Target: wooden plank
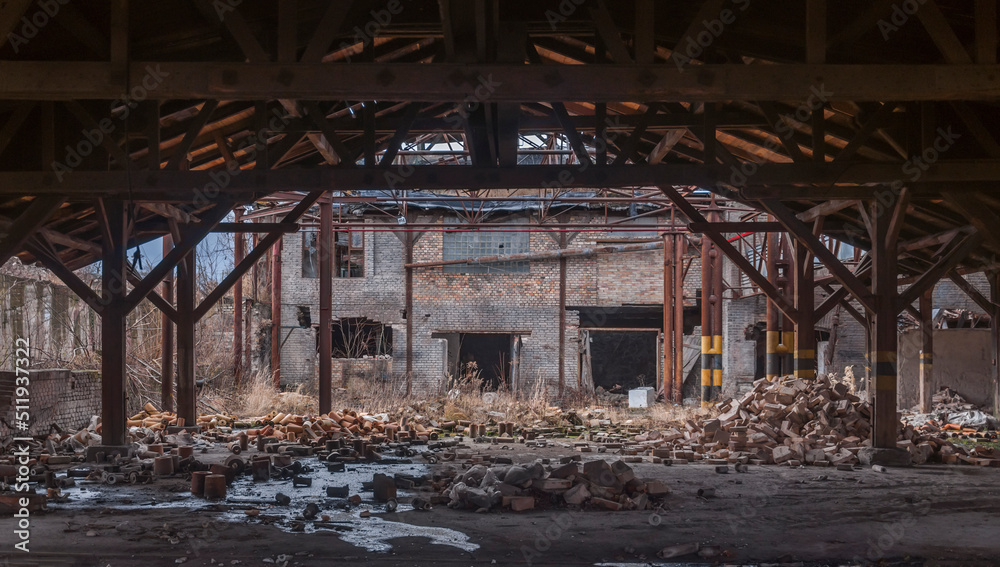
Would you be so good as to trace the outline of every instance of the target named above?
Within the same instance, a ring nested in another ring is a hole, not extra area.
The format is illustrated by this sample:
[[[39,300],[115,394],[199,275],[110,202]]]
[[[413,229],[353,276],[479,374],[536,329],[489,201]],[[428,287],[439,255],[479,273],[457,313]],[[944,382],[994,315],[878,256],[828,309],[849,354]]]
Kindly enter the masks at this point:
[[[252,32],[239,10],[238,4],[231,5],[229,10],[225,10],[221,14],[216,12],[212,0],[193,0],[196,6],[206,21],[217,24],[221,23],[237,43],[249,61],[267,61],[271,59]]]
[[[643,160],[636,153],[639,144],[647,129],[648,121],[644,121],[635,127],[633,131],[620,146],[620,151],[613,162],[613,165],[624,165],[629,158],[635,163],[641,163]],[[652,103],[648,105],[647,110],[643,116],[649,119],[657,113],[659,109],[659,105]]]
[[[352,154],[344,144],[334,128],[327,119],[325,113],[323,113],[316,102],[307,102],[302,104],[308,117],[320,130],[327,144],[331,147],[338,157],[341,163],[348,165],[354,165],[354,160]]]
[[[774,103],[767,101],[762,101],[757,103],[772,128],[791,158],[793,162],[801,162],[805,161],[804,154],[793,136],[794,132],[779,114]],[[785,133],[782,134],[778,132],[780,126],[784,126]]]
[[[960,101],[952,101],[951,105],[960,119],[973,135],[989,156],[996,158],[1000,158],[1000,145],[989,129],[985,126],[980,118],[967,103]]]
[[[130,158],[125,152],[111,137],[114,132],[113,128],[108,132],[104,132],[105,129],[101,127],[96,119],[77,101],[66,101],[65,106],[89,132],[97,131],[101,133],[100,140],[100,146],[107,150],[110,155],[123,169],[130,160]],[[102,118],[101,123],[107,120],[111,120],[108,118]]]
[[[405,110],[403,118],[398,129],[387,143],[385,151],[380,161],[381,167],[387,167],[391,166],[403,143],[409,131],[409,127],[413,122],[422,107],[421,103],[410,103]]]
[[[663,102],[722,102],[736,100],[786,100],[790,92],[809,97],[811,88],[829,101],[884,100],[994,100],[1000,97],[1000,68],[996,65],[906,64],[809,65],[805,64],[749,65],[717,64],[700,65],[697,73],[677,73],[673,67],[661,65],[543,65],[434,63],[421,65],[405,65],[385,63],[353,63],[345,65],[301,64],[218,62],[137,62],[131,63],[128,88],[141,86],[143,78],[161,81],[155,92],[159,99],[191,99],[218,98],[228,100],[297,99],[310,100],[369,100],[376,94],[379,99],[428,102],[459,102],[488,90],[491,102],[566,101],[606,102],[648,100]],[[25,100],[114,99],[123,87],[109,82],[113,66],[108,62],[0,61],[0,98]]]
[[[683,70],[685,66],[689,61],[686,52],[688,47],[692,41],[697,45],[695,38],[699,32],[704,31],[704,21],[718,19],[727,0],[704,0],[700,8],[683,33],[679,38],[667,62],[672,64],[676,69]]]
[[[686,129],[673,129],[666,133],[647,156],[647,163],[650,165],[655,165],[661,162],[663,159],[684,136],[689,131]]]
[[[284,63],[294,63],[297,59],[297,0],[279,0],[278,7],[278,61]]]
[[[855,200],[832,200],[824,202],[796,215],[798,219],[804,222],[811,222],[821,217],[827,216],[856,205],[859,202]]]

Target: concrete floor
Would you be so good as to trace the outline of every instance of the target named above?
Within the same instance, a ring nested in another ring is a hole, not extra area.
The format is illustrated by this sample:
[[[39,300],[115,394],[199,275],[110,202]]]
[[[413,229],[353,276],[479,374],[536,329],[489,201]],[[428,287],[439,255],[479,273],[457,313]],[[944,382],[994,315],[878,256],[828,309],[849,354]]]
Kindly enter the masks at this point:
[[[191,497],[184,479],[163,479],[145,486],[84,485],[64,491],[72,500],[31,516],[31,552],[0,555],[0,565],[158,566],[163,565],[275,565],[264,560],[286,559],[290,566],[319,566],[344,561],[374,565],[684,565],[707,564],[753,565],[796,562],[806,565],[998,565],[1000,547],[1000,468],[930,465],[879,473],[869,470],[849,472],[820,468],[751,467],[748,474],[717,474],[712,466],[636,464],[637,476],[667,480],[673,492],[663,513],[644,511],[614,512],[544,508],[522,513],[498,512],[482,514],[440,506],[427,513],[402,505],[396,513],[386,513],[364,492],[366,503],[350,511],[337,510],[323,492],[326,485],[350,484],[354,493],[373,471],[422,473],[449,465],[415,465],[359,466],[349,473],[315,472],[313,488],[295,490],[287,480],[255,485],[248,477],[237,481],[224,504],[214,504]],[[657,551],[667,546],[693,542],[720,548],[722,555],[709,559],[691,556],[669,560],[656,559]],[[503,450],[486,444],[473,446],[482,453],[512,455],[518,461],[573,454],[569,447]],[[318,502],[331,519],[317,527],[308,522],[307,533],[292,533],[290,525],[309,501]],[[278,490],[294,497],[286,509],[269,505]],[[220,447],[199,457],[208,462],[220,461],[226,456]],[[715,487],[717,497],[705,500],[695,494],[701,487]],[[259,508],[262,515],[250,519],[244,509]],[[11,550],[12,540],[5,534],[3,554]],[[358,518],[362,509],[372,510],[374,518]],[[590,453],[584,459],[615,456]],[[404,504],[412,494],[400,493]]]

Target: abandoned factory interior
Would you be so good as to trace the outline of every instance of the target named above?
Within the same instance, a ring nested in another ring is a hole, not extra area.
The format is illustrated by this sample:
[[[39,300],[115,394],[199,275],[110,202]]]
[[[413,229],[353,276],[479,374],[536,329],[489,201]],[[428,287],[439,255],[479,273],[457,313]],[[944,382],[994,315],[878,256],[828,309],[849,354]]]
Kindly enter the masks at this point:
[[[396,565],[985,567],[1000,565],[1000,55],[997,0],[94,0],[0,0],[0,564],[14,566]]]

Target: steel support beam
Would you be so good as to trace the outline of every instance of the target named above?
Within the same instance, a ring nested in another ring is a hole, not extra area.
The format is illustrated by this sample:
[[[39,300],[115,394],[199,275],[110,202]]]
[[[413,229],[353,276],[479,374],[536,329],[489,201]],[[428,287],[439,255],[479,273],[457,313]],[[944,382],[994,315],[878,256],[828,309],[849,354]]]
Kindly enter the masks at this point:
[[[877,448],[895,448],[898,434],[897,401],[897,376],[898,372],[897,357],[897,308],[898,296],[896,239],[890,237],[890,214],[878,214],[872,210],[872,249],[873,263],[872,276],[873,314],[874,318],[873,343],[874,402],[873,407],[873,446]]]
[[[796,240],[794,246],[794,282],[795,306],[799,316],[796,322],[794,353],[794,373],[797,378],[810,380],[816,378],[816,355],[814,283],[814,260],[813,256],[801,241]]]
[[[166,313],[161,313],[161,410],[169,412],[174,412],[174,323]],[[164,277],[161,286],[163,299],[169,303],[173,301],[174,289],[174,280],[173,271]],[[172,247],[172,238],[167,235],[162,238],[162,255],[166,256]]]
[[[271,363],[272,381],[275,388],[280,389],[281,385],[281,357],[282,311],[281,307],[282,295],[282,259],[283,239],[279,238],[271,248],[271,273],[270,277],[271,289]]]
[[[319,375],[318,379],[319,397],[319,410],[321,414],[330,412],[332,408],[332,309],[334,244],[333,239],[333,222],[332,203],[325,199],[320,205],[319,264],[319,353]]]
[[[931,409],[931,402],[933,374],[933,339],[934,335],[933,314],[933,287],[921,295],[919,302],[921,343],[919,374],[919,399],[918,404],[921,412],[928,413]]]
[[[196,424],[197,413],[196,398],[196,320],[194,314],[196,302],[196,275],[197,263],[195,254],[191,253],[183,257],[179,266],[176,286],[177,302],[177,416],[184,421],[184,425],[188,426]]]

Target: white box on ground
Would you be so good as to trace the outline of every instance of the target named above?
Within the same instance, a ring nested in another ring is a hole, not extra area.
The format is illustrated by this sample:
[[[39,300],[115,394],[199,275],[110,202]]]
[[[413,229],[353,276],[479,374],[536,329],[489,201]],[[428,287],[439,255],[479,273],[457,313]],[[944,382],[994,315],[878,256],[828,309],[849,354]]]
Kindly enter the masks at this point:
[[[640,388],[629,390],[629,408],[646,408],[653,404],[655,400],[655,390],[651,387],[644,387]]]

